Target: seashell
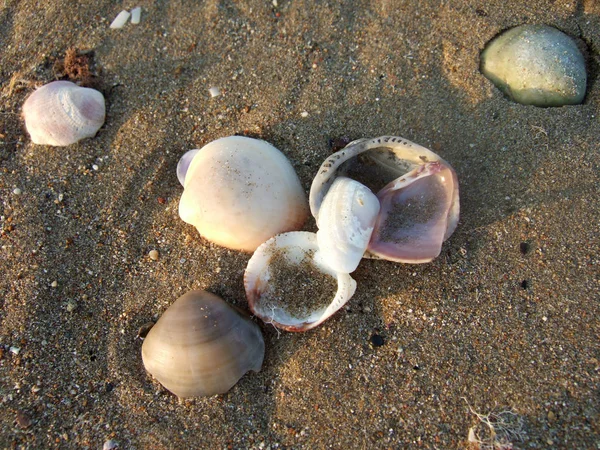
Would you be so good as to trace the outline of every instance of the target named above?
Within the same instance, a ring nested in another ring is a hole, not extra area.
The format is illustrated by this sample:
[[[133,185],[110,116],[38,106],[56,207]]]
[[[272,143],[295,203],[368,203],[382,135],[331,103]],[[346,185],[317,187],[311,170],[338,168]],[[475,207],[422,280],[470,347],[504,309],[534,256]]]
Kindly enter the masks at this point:
[[[381,207],[366,252],[364,256],[408,263],[426,263],[440,255],[442,243],[451,235],[457,226],[459,215],[459,203],[458,180],[452,167],[435,153],[421,146],[399,137],[384,136],[379,138],[354,141],[343,149],[332,155],[323,163],[312,183],[309,200],[312,214],[319,224],[321,209],[329,192],[337,177],[348,177],[362,183],[377,194]]]
[[[367,187],[356,181],[346,177],[337,177],[333,183],[324,198],[320,208],[317,223],[318,228],[317,237],[319,248],[327,262],[334,270],[344,273],[351,273],[357,268],[368,246],[380,209],[380,203],[376,196]]]
[[[264,141],[240,136],[231,136],[213,141],[194,154],[186,153],[178,165],[178,178],[183,181],[184,189],[179,205],[179,214],[182,220],[195,226],[203,237],[215,243],[232,249],[253,251],[262,243],[276,234],[301,228],[308,215],[306,196],[298,178],[288,159],[276,148]]]
[[[335,271],[323,258],[318,246],[316,234],[307,232],[288,232],[273,237],[260,246],[250,259],[244,274],[244,283],[250,310],[265,322],[289,331],[305,331],[315,327],[327,319],[344,305],[353,295],[356,289],[356,281],[348,274]]]
[[[55,81],[41,87],[32,93],[26,100],[23,106],[23,113],[27,130],[31,137],[33,143],[43,145],[66,146],[88,137],[93,137],[104,123],[105,117],[105,103],[103,95],[94,89],[81,87],[69,81]]]
[[[507,30],[492,40],[481,53],[481,71],[489,79],[505,94],[514,101],[519,103],[544,107],[569,105],[582,103],[586,90],[587,77],[584,57],[573,40],[566,34],[551,26],[536,24],[538,25],[523,25]]]
[[[142,357],[145,368],[166,388],[181,398],[201,396],[210,396],[228,392],[248,370],[260,371],[264,356],[264,343],[260,329],[256,324],[229,305],[219,297],[206,291],[190,291],[177,299],[165,312],[148,333],[142,346]]]

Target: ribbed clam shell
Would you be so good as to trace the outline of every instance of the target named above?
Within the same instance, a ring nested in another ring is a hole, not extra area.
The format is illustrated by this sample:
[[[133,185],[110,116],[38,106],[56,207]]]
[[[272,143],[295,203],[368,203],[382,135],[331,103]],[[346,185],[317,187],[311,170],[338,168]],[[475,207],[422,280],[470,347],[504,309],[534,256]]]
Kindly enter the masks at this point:
[[[455,230],[459,217],[459,197],[458,182],[455,172],[449,164],[432,151],[400,137],[385,136],[377,138],[357,140],[328,158],[322,165],[312,183],[309,200],[312,214],[318,219],[323,200],[337,177],[343,176],[357,180],[375,192],[381,204],[380,212],[365,257],[381,258],[398,262],[419,263],[428,262],[440,254],[442,244]]]
[[[268,240],[257,249],[249,261],[244,276],[244,283],[249,306],[253,313],[265,322],[289,331],[305,331],[315,327],[327,319],[344,305],[353,295],[356,289],[356,282],[349,274],[337,272],[326,263],[320,251],[315,233],[305,232],[290,232],[278,235]]]
[[[187,162],[188,154],[184,156],[178,171],[178,177],[184,180],[184,190],[179,205],[179,213],[182,220],[195,226],[202,236],[211,241],[229,248],[247,251],[253,251],[261,244],[276,234],[301,228],[308,215],[308,207],[305,193],[289,160],[276,148],[261,140],[237,136],[232,136],[213,141],[194,154],[191,162]]]
[[[367,187],[356,181],[345,177],[338,177],[333,183],[325,196],[320,208],[317,220],[318,229],[317,236],[319,248],[325,260],[334,270],[344,273],[351,273],[356,269],[368,246],[380,209],[380,203],[378,199]]]
[[[219,297],[205,291],[190,291],[176,300],[165,312],[147,335],[142,346],[142,357],[145,368],[151,374],[164,386],[179,397],[209,396],[228,392],[248,370],[260,371],[264,356],[264,342],[259,327],[248,318],[243,316]]]
[[[103,95],[94,89],[81,87],[71,82],[65,81],[56,81],[43,86],[32,93],[26,100],[23,106],[23,113],[26,127],[31,137],[33,143],[43,145],[66,146],[88,137],[93,137],[104,123],[105,117],[105,103]]]

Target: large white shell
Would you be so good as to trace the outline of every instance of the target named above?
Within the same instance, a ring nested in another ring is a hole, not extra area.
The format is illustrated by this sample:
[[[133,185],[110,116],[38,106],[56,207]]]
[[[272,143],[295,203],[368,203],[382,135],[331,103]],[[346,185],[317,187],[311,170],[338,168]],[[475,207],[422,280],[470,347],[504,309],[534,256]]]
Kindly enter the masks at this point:
[[[25,124],[33,143],[43,145],[66,146],[88,137],[93,137],[104,123],[105,117],[105,101],[103,95],[94,89],[81,87],[69,81],[56,81],[43,86],[35,91],[28,97],[23,106]]]
[[[400,137],[385,136],[377,138],[357,140],[328,158],[321,166],[312,184],[310,194],[310,206],[312,214],[318,219],[325,198],[336,179],[342,176],[357,180],[377,194],[381,207],[365,256],[409,263],[422,263],[430,261],[439,255],[442,244],[455,230],[459,217],[459,193],[457,175],[449,164],[432,151]]]
[[[319,250],[316,234],[307,232],[290,232],[278,235],[268,240],[257,249],[249,261],[244,276],[244,283],[249,306],[253,313],[265,322],[289,331],[305,331],[315,327],[327,319],[344,305],[353,295],[356,289],[356,282],[349,274],[337,272],[327,264]]]
[[[380,203],[376,196],[365,186],[354,180],[344,177],[339,177],[333,183],[327,193],[321,205],[317,219],[318,230],[317,237],[319,248],[328,264],[336,271],[344,273],[351,273],[356,269],[368,246],[380,208]]]
[[[232,136],[212,141],[195,154],[189,163],[185,154],[178,168],[178,178],[184,182],[184,190],[179,205],[179,214],[182,220],[195,226],[203,237],[222,246],[238,250],[253,251],[261,244],[276,234],[301,228],[308,214],[306,195],[292,166],[287,158],[273,146],[261,140],[237,136]]]
[[[260,329],[257,325],[219,297],[206,291],[190,291],[177,299],[164,313],[148,334],[142,346],[142,357],[145,368],[164,386],[179,397],[209,396],[227,392],[249,370],[260,371],[264,355],[264,343]]]

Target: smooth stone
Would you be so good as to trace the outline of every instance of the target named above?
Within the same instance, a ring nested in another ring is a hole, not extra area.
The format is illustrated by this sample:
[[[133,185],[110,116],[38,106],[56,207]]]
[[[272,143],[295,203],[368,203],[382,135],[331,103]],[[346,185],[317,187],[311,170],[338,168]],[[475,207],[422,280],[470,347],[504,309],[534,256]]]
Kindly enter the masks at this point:
[[[579,104],[583,101],[586,90],[587,76],[584,57],[572,38],[555,28],[543,25],[521,25],[502,33],[487,44],[481,55],[481,72],[511,99],[518,103],[543,107]]]

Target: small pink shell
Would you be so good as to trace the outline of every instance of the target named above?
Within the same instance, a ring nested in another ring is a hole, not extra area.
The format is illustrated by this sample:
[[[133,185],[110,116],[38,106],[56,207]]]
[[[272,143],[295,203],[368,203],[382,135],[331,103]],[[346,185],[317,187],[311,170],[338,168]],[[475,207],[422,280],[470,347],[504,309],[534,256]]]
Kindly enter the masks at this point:
[[[43,145],[66,146],[88,137],[93,137],[104,123],[105,117],[105,103],[103,95],[94,89],[80,87],[70,81],[56,81],[43,86],[32,93],[26,100],[23,106],[23,113],[27,130],[31,137],[33,143]]]

